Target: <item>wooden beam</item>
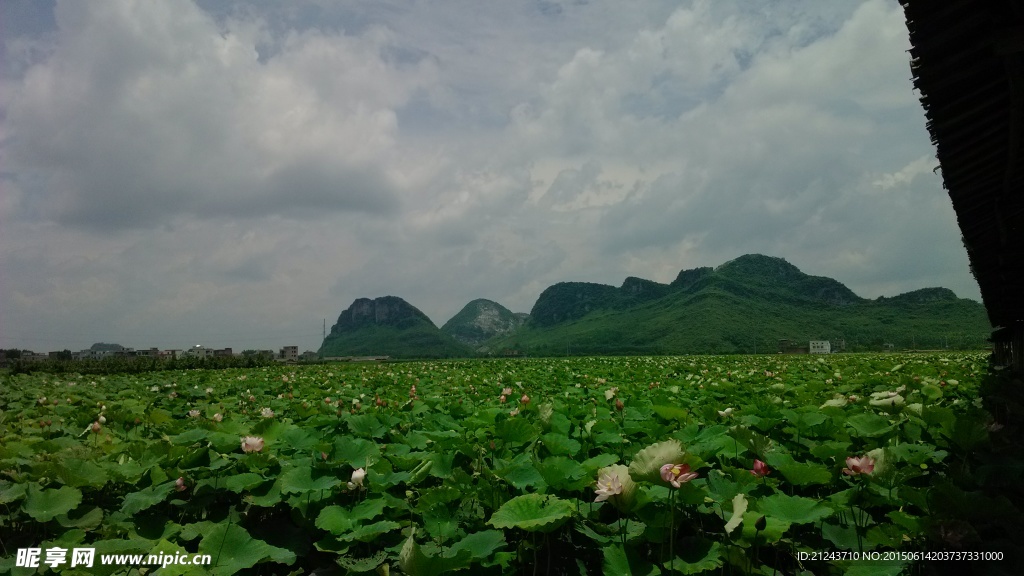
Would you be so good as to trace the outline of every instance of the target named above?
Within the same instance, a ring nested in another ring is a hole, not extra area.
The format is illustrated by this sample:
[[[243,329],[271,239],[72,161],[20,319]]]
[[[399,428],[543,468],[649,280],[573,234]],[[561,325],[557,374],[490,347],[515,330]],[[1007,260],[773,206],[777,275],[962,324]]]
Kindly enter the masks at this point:
[[[992,36],[992,47],[995,54],[1005,56],[1024,52],[1024,26],[1018,26],[993,31]]]

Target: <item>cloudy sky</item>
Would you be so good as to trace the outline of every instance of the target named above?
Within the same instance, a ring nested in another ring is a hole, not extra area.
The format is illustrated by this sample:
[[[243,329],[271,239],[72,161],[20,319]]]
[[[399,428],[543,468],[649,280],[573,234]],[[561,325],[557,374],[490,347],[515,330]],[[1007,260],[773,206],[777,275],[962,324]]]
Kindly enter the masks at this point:
[[[527,313],[544,287],[562,280],[620,284],[629,275],[670,283],[681,269],[715,265],[749,252],[782,257],[808,273],[836,278],[865,298],[936,286],[952,288],[959,296],[980,300],[911,81],[906,24],[896,0],[743,2],[739,0],[621,2],[617,0],[362,0],[276,3],[206,0],[195,3],[133,0],[71,1],[4,0],[0,7],[0,348],[82,349],[99,340],[139,347],[318,348],[324,318],[329,327],[356,297],[401,296],[441,325],[471,299],[485,297]]]

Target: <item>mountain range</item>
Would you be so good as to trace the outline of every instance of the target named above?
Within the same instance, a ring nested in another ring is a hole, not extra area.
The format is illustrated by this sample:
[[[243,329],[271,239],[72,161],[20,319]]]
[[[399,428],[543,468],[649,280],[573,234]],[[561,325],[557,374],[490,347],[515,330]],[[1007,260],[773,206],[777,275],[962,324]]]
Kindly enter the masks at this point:
[[[984,306],[977,302],[959,298],[946,288],[925,288],[888,298],[864,299],[837,280],[806,274],[782,258],[753,254],[742,256],[714,268],[706,267],[682,270],[669,285],[630,276],[619,287],[585,282],[561,282],[543,290],[529,314],[514,313],[497,303],[486,299],[473,300],[439,329],[420,311],[399,297],[359,298],[341,314],[320,348],[322,356],[463,357],[482,355],[561,355],[727,353],[777,352],[785,339],[804,346],[814,339],[830,340],[834,348],[850,351],[895,349],[984,348],[991,329]]]

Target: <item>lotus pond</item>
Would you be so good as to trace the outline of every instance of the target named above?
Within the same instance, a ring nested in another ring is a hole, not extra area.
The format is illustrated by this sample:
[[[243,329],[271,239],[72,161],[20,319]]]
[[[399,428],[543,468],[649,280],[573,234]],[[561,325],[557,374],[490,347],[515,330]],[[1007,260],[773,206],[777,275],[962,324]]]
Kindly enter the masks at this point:
[[[405,574],[427,576],[452,571],[475,574],[927,574],[926,553],[1000,553],[999,542],[984,540],[985,522],[1018,514],[1010,502],[982,488],[1007,471],[1003,461],[979,461],[979,455],[999,452],[1004,423],[979,400],[979,385],[989,370],[986,352],[870,355],[526,359],[292,366],[105,376],[26,374],[0,377],[0,571],[31,575],[38,569],[15,567],[17,549],[92,546],[98,554],[208,553],[214,562],[205,567],[171,565],[159,574]],[[146,573],[147,567],[95,566],[89,569],[41,566],[37,573],[87,574]],[[1001,562],[991,556],[959,564],[996,568]]]

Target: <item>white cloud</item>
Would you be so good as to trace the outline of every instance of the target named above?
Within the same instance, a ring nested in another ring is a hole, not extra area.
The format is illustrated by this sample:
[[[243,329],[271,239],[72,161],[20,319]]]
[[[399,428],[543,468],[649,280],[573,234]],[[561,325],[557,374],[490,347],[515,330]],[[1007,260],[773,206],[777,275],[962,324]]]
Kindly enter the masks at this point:
[[[396,63],[386,56],[395,39],[386,29],[374,28],[357,37],[308,31],[288,34],[275,55],[260,63],[257,54],[259,22],[229,22],[225,29],[192,4],[120,1],[95,4],[59,3],[57,10],[57,45],[49,57],[29,69],[14,89],[7,111],[8,151],[21,190],[42,217],[73,224],[107,229],[150,225],[180,214],[196,216],[336,211],[386,212],[394,209],[404,193],[399,170],[406,162],[397,143],[396,108],[433,82],[432,62]]]
[[[5,239],[0,245],[2,346],[73,347],[109,339],[136,346],[221,345],[274,348],[290,341],[315,349],[323,316],[330,321],[356,297],[400,295],[441,324],[474,297],[492,298],[517,311],[528,311],[541,291],[554,282],[578,280],[617,284],[630,275],[668,282],[683,268],[718,264],[750,251],[782,256],[809,272],[836,277],[867,297],[941,284],[977,298],[949,202],[934,168],[922,110],[910,85],[906,31],[899,5],[881,0],[826,4],[812,0],[789,0],[758,5],[733,0],[628,4],[613,1],[480,4],[472,1],[256,4],[219,0],[202,4],[117,0],[109,2],[58,2],[54,29],[5,39],[5,55],[13,61],[0,83],[0,215]]]

